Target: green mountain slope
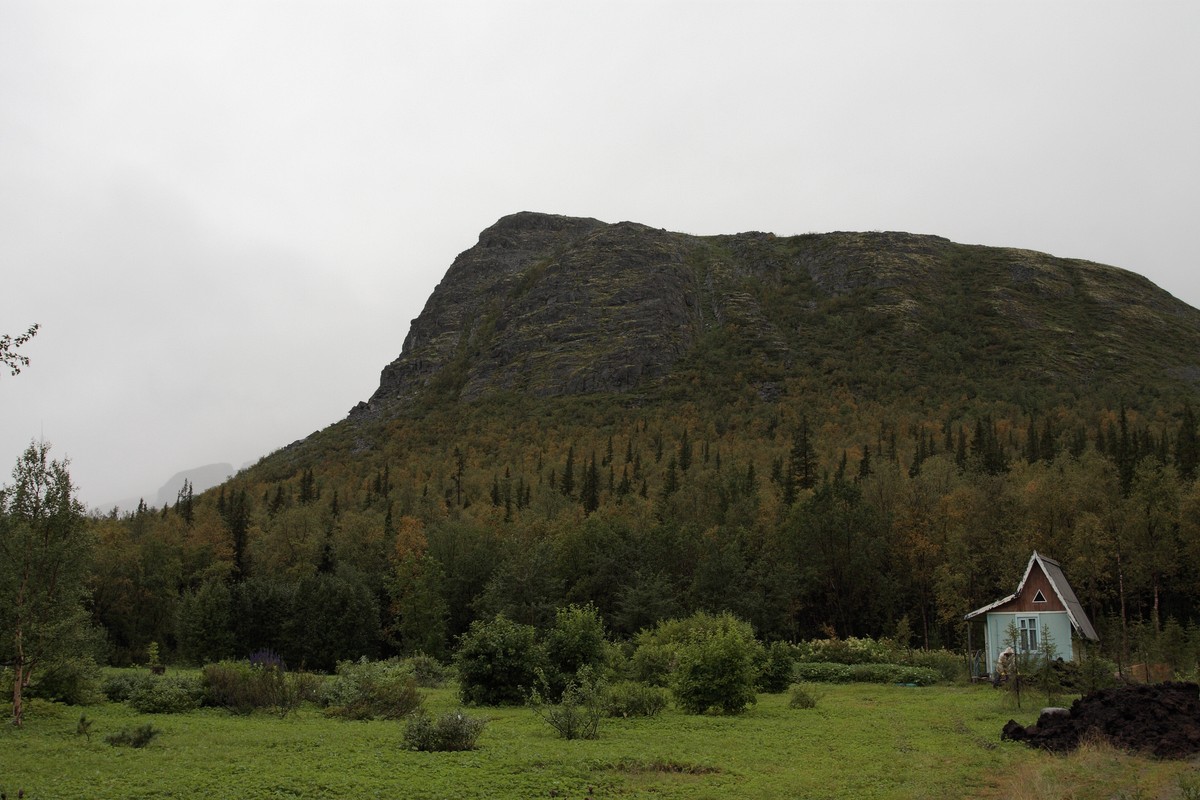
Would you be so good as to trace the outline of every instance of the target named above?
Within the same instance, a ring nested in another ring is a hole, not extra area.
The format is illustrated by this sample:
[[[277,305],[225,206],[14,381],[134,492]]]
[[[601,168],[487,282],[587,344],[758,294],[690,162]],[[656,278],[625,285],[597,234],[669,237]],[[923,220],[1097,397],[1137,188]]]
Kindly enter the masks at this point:
[[[1200,313],[1130,271],[1028,251],[960,245],[938,237],[895,233],[838,233],[784,237],[760,233],[699,237],[642,227],[521,212],[503,219],[483,232],[477,245],[458,256],[411,329],[400,356],[383,370],[379,389],[355,414],[374,415],[427,402],[470,401],[511,391],[534,397],[620,392],[647,401],[685,396],[698,380],[721,400],[749,385],[771,398],[796,380],[822,392],[844,390],[861,400],[885,404],[916,394],[935,402],[980,396],[1033,408],[1097,395],[1117,402],[1150,393],[1177,396],[1194,391],[1200,378]]]

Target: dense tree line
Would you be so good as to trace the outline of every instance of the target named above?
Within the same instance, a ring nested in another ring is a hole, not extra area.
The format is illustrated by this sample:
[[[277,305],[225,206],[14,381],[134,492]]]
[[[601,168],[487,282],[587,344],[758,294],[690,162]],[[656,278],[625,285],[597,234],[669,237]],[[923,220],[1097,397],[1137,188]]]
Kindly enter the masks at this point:
[[[423,652],[444,658],[473,621],[501,613],[516,623],[548,628],[558,608],[591,603],[615,635],[628,637],[667,618],[699,611],[736,613],[765,640],[913,632],[915,645],[959,647],[967,641],[962,615],[1013,590],[1032,549],[1059,559],[1109,647],[1128,644],[1127,627],[1160,632],[1170,619],[1187,626],[1200,611],[1200,493],[1196,418],[1190,406],[1144,415],[1125,408],[1019,416],[998,412],[893,419],[842,400],[824,413],[783,404],[715,417],[686,404],[667,413],[630,414],[620,408],[532,419],[482,406],[469,415],[393,421],[375,447],[352,450],[332,431],[311,463],[272,459],[213,492],[180,498],[174,506],[92,519],[99,546],[92,581],[94,618],[107,630],[114,661],[138,661],[153,641],[184,660],[212,659],[270,648],[295,663],[324,668],[345,657]]]

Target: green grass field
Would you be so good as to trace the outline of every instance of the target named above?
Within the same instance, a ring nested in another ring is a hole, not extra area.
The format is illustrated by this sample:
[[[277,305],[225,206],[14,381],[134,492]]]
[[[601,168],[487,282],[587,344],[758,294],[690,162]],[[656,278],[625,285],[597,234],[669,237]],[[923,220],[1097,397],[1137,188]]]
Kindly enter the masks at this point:
[[[999,741],[1000,728],[1010,717],[1029,725],[1037,715],[1038,700],[1029,698],[1020,712],[989,687],[909,687],[856,684],[818,687],[819,706],[808,711],[788,708],[788,695],[760,695],[757,705],[737,717],[691,716],[670,709],[655,718],[606,720],[596,741],[564,741],[527,708],[471,709],[489,720],[476,751],[459,753],[417,753],[402,749],[403,722],[349,722],[326,718],[313,706],[283,720],[264,713],[241,717],[213,709],[178,715],[144,715],[114,703],[79,708],[33,701],[23,729],[0,729],[0,789],[13,799],[22,788],[27,799],[108,798],[475,798],[963,798],[1200,798],[1200,763],[1157,762],[1094,745],[1066,758]],[[151,721],[162,733],[142,750],[109,746],[104,736]],[[429,690],[426,705],[435,712],[456,707],[455,691]],[[93,720],[90,739],[76,733],[81,712]]]

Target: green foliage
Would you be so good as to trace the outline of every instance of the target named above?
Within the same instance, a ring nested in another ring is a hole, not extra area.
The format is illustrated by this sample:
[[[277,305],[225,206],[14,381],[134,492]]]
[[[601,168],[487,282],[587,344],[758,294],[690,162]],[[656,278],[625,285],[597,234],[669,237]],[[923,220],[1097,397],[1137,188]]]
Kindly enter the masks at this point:
[[[98,701],[101,697],[101,675],[99,667],[90,655],[86,655],[54,662],[39,673],[29,689],[29,695],[72,705],[87,705]]]
[[[125,669],[118,672],[106,675],[102,680],[100,688],[106,698],[112,702],[125,702],[137,691],[144,689],[152,682],[152,675],[140,669]]]
[[[23,690],[42,668],[83,655],[91,650],[91,630],[83,602],[87,592],[87,572],[94,542],[64,462],[49,460],[49,444],[31,443],[12,469],[13,485],[0,488],[0,662],[12,667],[12,721],[18,728],[23,722]]]
[[[462,637],[454,661],[459,676],[461,697],[464,704],[493,705],[524,702],[530,691],[536,687],[538,670],[542,668],[544,657],[542,649],[537,644],[535,629],[531,626],[513,622],[501,614],[488,621],[476,620]]]
[[[599,733],[599,726],[607,711],[607,685],[590,667],[584,666],[567,683],[560,693],[557,702],[547,702],[538,690],[530,694],[529,706],[564,739],[596,739]]]
[[[141,713],[181,713],[194,710],[200,707],[204,699],[205,692],[199,677],[187,675],[151,675],[149,681],[136,685],[130,693],[127,701],[132,708]]]
[[[790,694],[789,703],[789,708],[805,710],[815,708],[818,703],[818,696],[815,690],[806,684],[800,683],[793,686]]]
[[[445,685],[449,678],[447,668],[435,658],[424,654],[418,654],[404,660],[411,671],[417,685],[423,688],[439,688]]]
[[[606,714],[611,717],[655,717],[668,706],[669,694],[666,689],[635,681],[621,681],[610,685],[606,700]]]
[[[288,673],[280,664],[225,661],[204,666],[201,672],[206,704],[223,708],[238,714],[247,714],[259,709],[266,709],[282,717],[295,710],[304,701],[317,697],[317,680],[309,673]]]
[[[702,714],[714,709],[727,714],[738,714],[755,701],[756,661],[760,648],[749,625],[726,613],[716,617],[700,614],[694,615],[695,625],[676,651],[675,665],[670,678],[670,688],[679,706],[691,713]]]
[[[759,691],[770,693],[777,693],[785,691],[792,682],[794,671],[794,649],[787,643],[777,640],[764,650],[756,666],[758,671],[756,687]]]
[[[162,732],[158,729],[154,728],[152,724],[148,723],[132,729],[124,728],[117,732],[105,737],[105,741],[112,746],[136,748],[143,748]]]
[[[866,663],[849,665],[835,663],[803,662],[797,663],[795,675],[800,680],[815,683],[849,683],[853,682],[928,686],[941,682],[942,676],[936,671],[930,668],[893,664]]]
[[[232,626],[232,595],[229,586],[223,578],[214,577],[207,580],[196,589],[185,594],[179,603],[176,632],[180,656],[189,663],[200,664],[223,660],[233,655],[235,642]]]
[[[356,662],[346,661],[338,664],[336,674],[324,682],[319,693],[319,700],[328,715],[349,719],[400,719],[422,707],[423,699],[411,669],[400,660],[374,661],[363,659]]]
[[[405,749],[428,752],[446,752],[474,750],[486,723],[485,719],[469,716],[460,709],[456,711],[444,713],[435,718],[422,707],[410,715],[406,723],[403,737]]]
[[[549,700],[555,701],[583,669],[599,670],[605,662],[608,646],[603,623],[596,608],[590,604],[581,606],[573,605],[556,610],[554,626],[544,636],[545,668],[546,684],[543,688]]]

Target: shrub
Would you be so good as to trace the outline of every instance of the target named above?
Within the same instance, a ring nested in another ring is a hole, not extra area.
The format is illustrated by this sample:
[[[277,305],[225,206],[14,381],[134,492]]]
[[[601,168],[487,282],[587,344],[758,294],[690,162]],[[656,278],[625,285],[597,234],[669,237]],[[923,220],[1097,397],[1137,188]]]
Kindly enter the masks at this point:
[[[446,667],[433,657],[423,654],[417,654],[406,659],[406,663],[409,667],[417,685],[423,688],[439,688],[445,685],[448,679]]]
[[[422,708],[410,715],[404,731],[404,744],[407,749],[428,752],[463,751],[475,749],[477,740],[485,725],[485,720],[468,716],[461,710],[444,714],[434,719]]]
[[[193,710],[200,706],[204,696],[204,690],[198,678],[184,676],[149,676],[150,680],[137,686],[129,695],[128,702],[134,709],[142,713],[181,713]]]
[[[459,675],[461,697],[464,703],[486,705],[523,702],[530,691],[536,686],[537,672],[542,662],[542,652],[537,646],[535,629],[531,626],[512,622],[501,614],[489,621],[475,620],[462,637],[454,659]]]
[[[585,606],[572,605],[556,610],[554,626],[546,633],[544,645],[546,660],[546,689],[549,699],[557,701],[568,684],[583,668],[600,669],[606,660],[608,646],[602,621],[597,610],[590,603]]]
[[[792,687],[791,696],[789,702],[789,707],[793,709],[811,709],[816,707],[818,700],[818,696],[812,688],[804,684],[797,684]]]
[[[146,724],[133,729],[123,729],[118,732],[105,737],[105,741],[112,746],[123,746],[137,748],[145,747],[152,740],[160,734],[159,730],[154,728],[151,724]]]
[[[357,662],[345,661],[337,664],[337,673],[322,686],[319,699],[329,715],[355,719],[399,719],[422,707],[423,700],[411,671],[400,661],[394,660],[373,662],[364,658]]]
[[[316,695],[316,682],[314,676],[304,673],[287,673],[280,663],[260,659],[258,664],[250,662],[224,662],[206,665],[201,672],[206,704],[227,709],[235,713],[248,714],[257,709],[269,709],[282,717],[296,709],[305,700],[313,699]]]
[[[546,703],[540,693],[535,691],[531,696],[530,703],[536,713],[565,739],[597,739],[600,720],[606,715],[606,688],[603,682],[595,676],[591,668],[586,666],[581,668],[576,678],[571,679],[562,691],[558,703]]]
[[[606,701],[606,714],[611,717],[655,716],[666,707],[669,695],[665,689],[634,681],[622,681],[610,687]]]
[[[110,702],[126,702],[135,691],[148,685],[152,679],[149,674],[141,670],[125,670],[106,676],[101,683],[101,691]]]
[[[795,675],[799,680],[817,683],[847,683],[853,681],[851,666],[839,663],[817,662],[818,663],[802,662],[795,665]]]
[[[792,682],[794,667],[793,650],[786,642],[775,641],[763,653],[757,664],[758,674],[756,684],[758,690],[769,693],[779,693],[785,691]]]
[[[671,675],[671,689],[681,708],[692,713],[705,713],[714,709],[726,713],[739,713],[755,701],[756,660],[761,649],[749,625],[728,613],[715,617],[703,613],[694,615],[697,623],[688,634],[688,638],[677,648],[675,667]]]
[[[98,701],[101,695],[99,667],[91,656],[84,656],[55,663],[38,673],[29,689],[29,696],[65,703],[69,705],[86,705]]]
[[[801,680],[816,683],[846,683],[853,682],[915,684],[925,686],[939,682],[941,678],[939,673],[929,668],[890,664],[872,664],[866,663],[851,665],[832,663],[801,663],[796,665],[796,676]]]

